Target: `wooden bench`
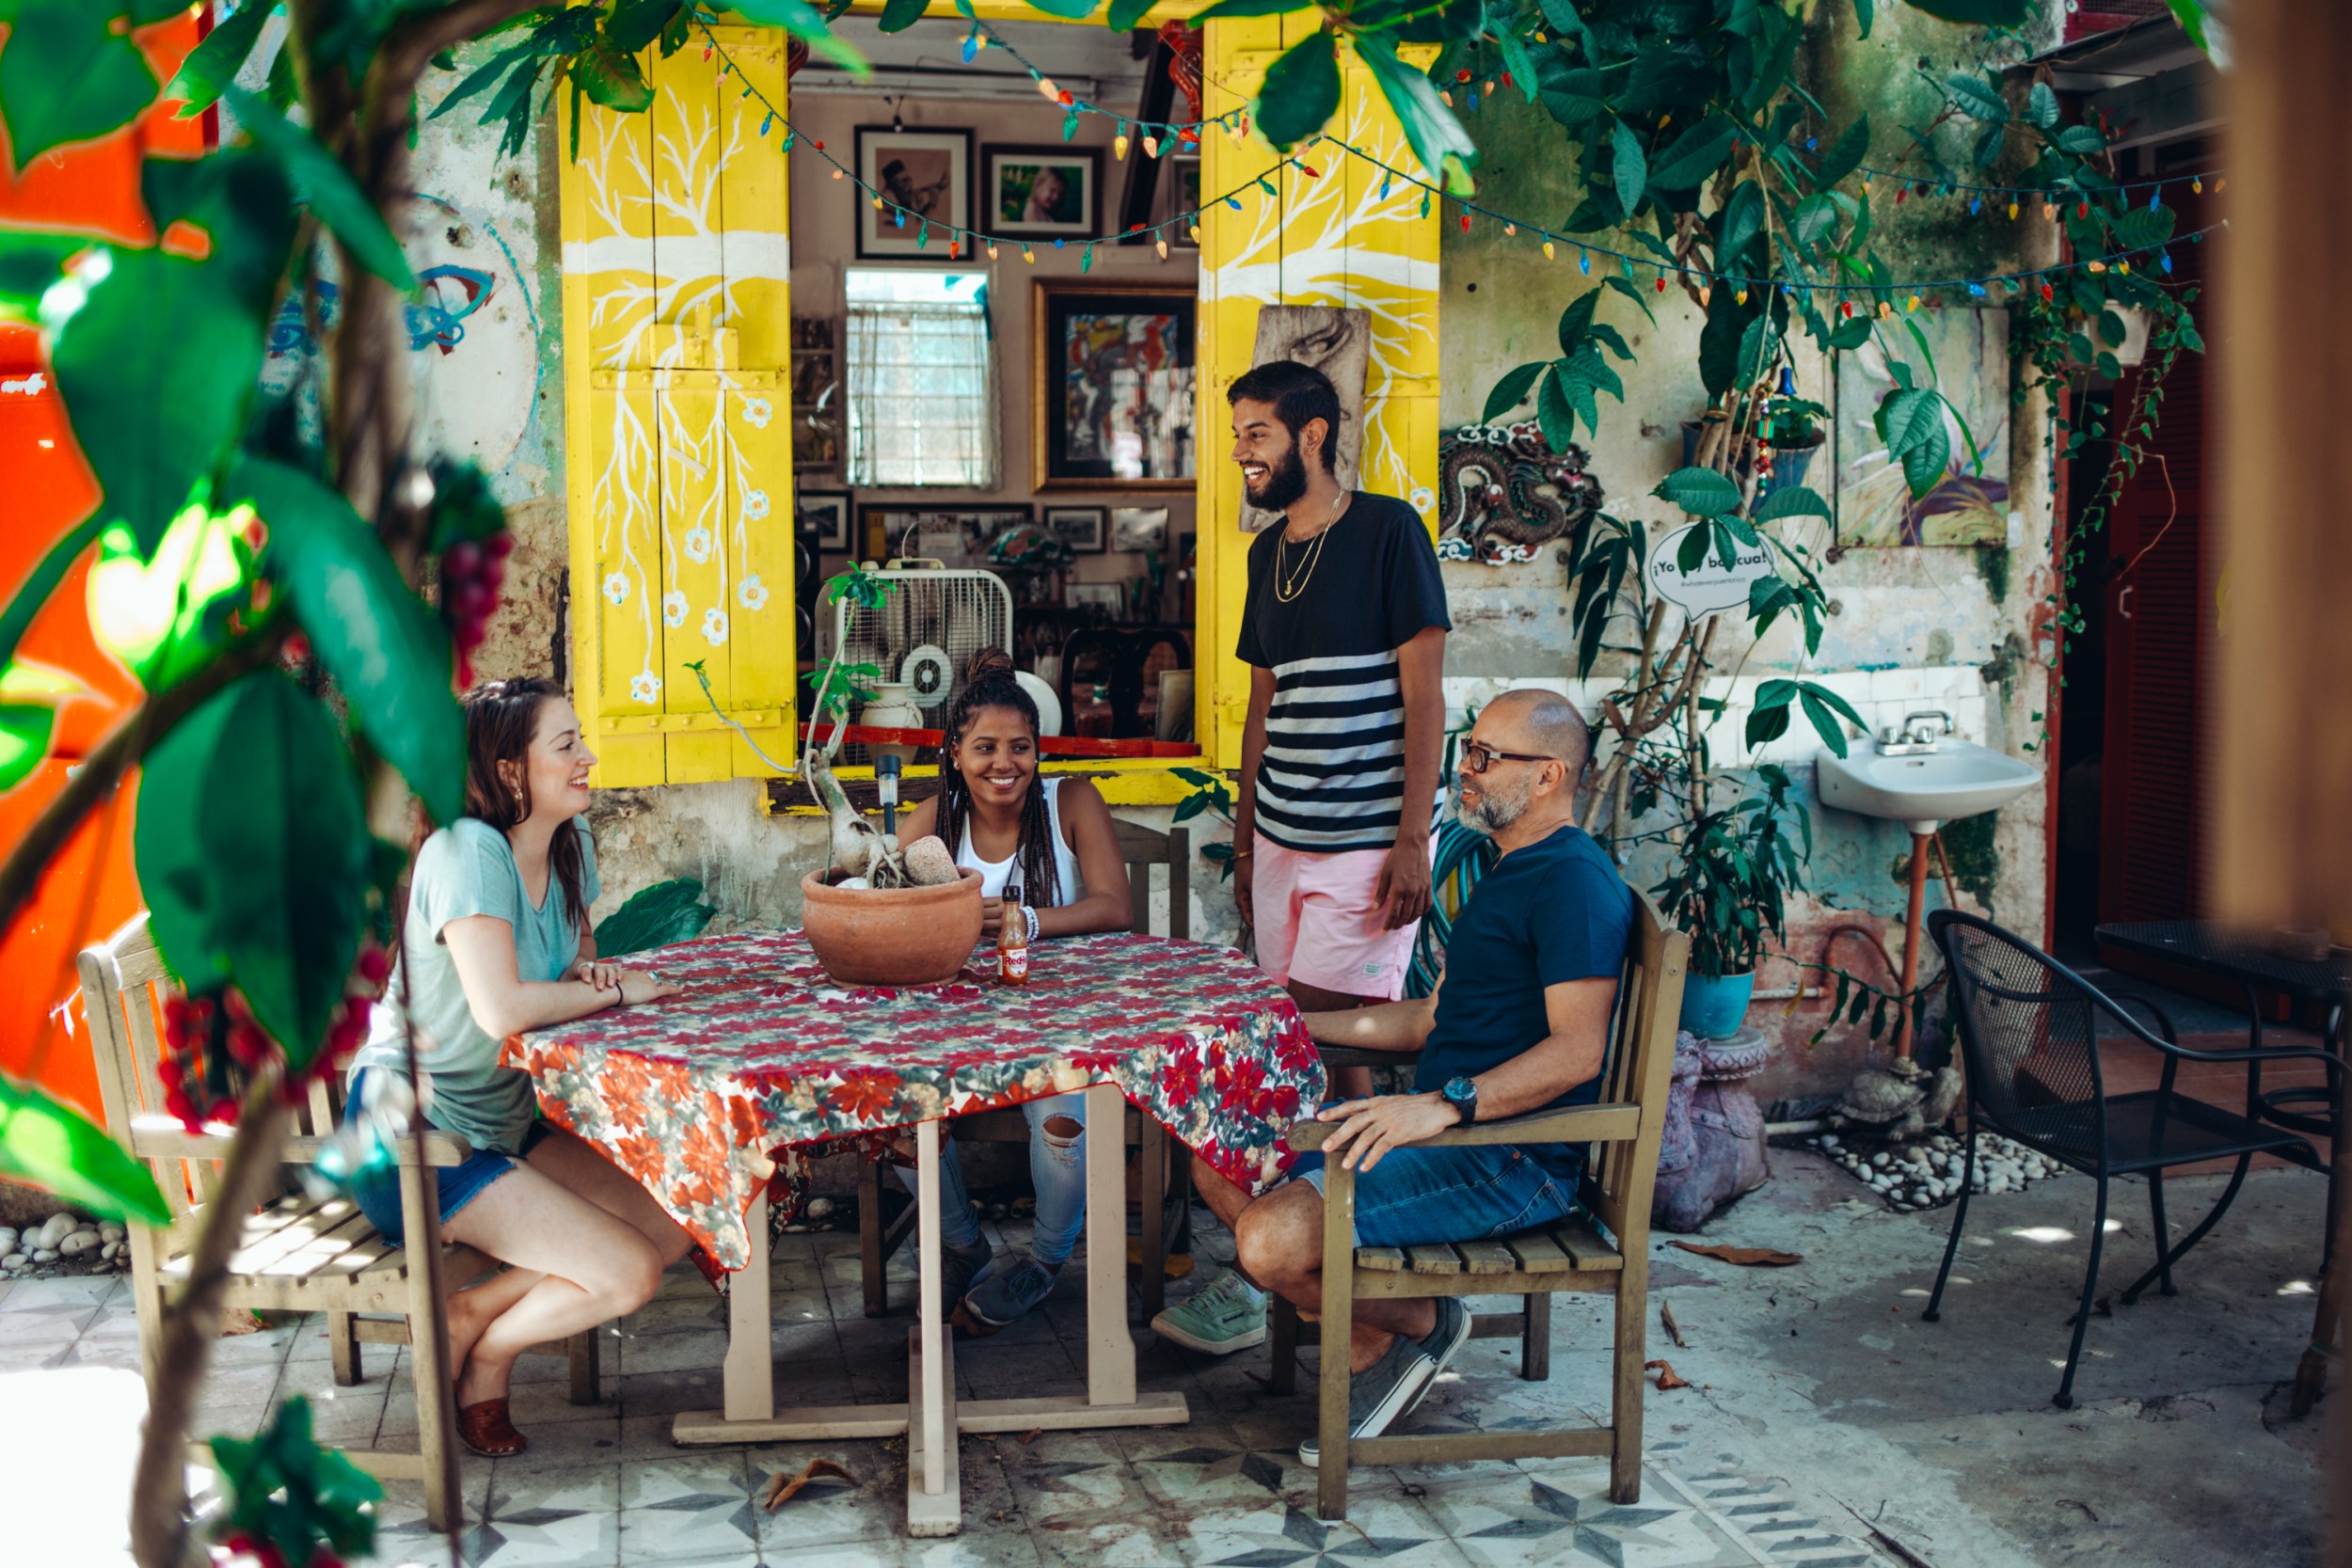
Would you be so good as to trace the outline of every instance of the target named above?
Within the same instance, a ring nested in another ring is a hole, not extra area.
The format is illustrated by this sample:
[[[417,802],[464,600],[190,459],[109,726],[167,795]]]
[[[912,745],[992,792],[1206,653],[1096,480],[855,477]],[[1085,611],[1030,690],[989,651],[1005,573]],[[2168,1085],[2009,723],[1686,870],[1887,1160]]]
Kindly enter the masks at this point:
[[[1665,930],[1654,905],[1639,895],[1599,1102],[1452,1129],[1428,1142],[1435,1146],[1592,1145],[1582,1212],[1499,1240],[1397,1247],[1353,1245],[1356,1174],[1334,1163],[1326,1169],[1320,1386],[1318,1510],[1324,1519],[1344,1518],[1349,1464],[1442,1464],[1494,1459],[1606,1455],[1611,1461],[1610,1497],[1622,1505],[1640,1499],[1649,1215],[1689,946],[1687,935]],[[1474,1337],[1521,1337],[1523,1378],[1549,1377],[1549,1296],[1565,1291],[1614,1295],[1612,1418],[1608,1426],[1393,1435],[1351,1442],[1348,1434],[1349,1338],[1354,1301],[1453,1296],[1522,1296],[1521,1312],[1473,1318]],[[1295,1390],[1299,1318],[1295,1307],[1278,1296],[1273,1310],[1274,1390]],[[1320,1148],[1337,1124],[1306,1121],[1293,1128],[1290,1146],[1302,1151]],[[1349,1053],[1349,1061],[1375,1056],[1389,1066],[1406,1060],[1391,1053]]]
[[[1136,1154],[1141,1205],[1137,1287],[1146,1321],[1165,1307],[1166,1259],[1186,1230],[1190,1165],[1188,1158],[1171,1158],[1171,1139],[1157,1120],[1128,1105],[1121,1135]],[[1168,915],[1165,936],[1188,941],[1192,847],[1189,832],[1180,826],[1165,833],[1115,818],[1119,846],[1128,872],[1132,931],[1152,933],[1152,867],[1166,865]],[[865,1316],[881,1317],[888,1312],[886,1265],[916,1223],[913,1200],[885,1188],[878,1161],[862,1161],[859,1212]],[[957,1142],[1026,1144],[1031,1134],[1025,1114],[1017,1108],[955,1117],[950,1124]],[[884,1216],[884,1203],[894,1196],[893,1212]]]
[[[417,1450],[353,1450],[353,1461],[379,1477],[421,1481],[429,1528],[444,1531],[457,1515],[457,1470],[453,1385],[446,1320],[427,1270],[411,1267],[417,1252],[383,1239],[347,1196],[314,1196],[294,1183],[248,1216],[230,1263],[223,1307],[327,1314],[334,1380],[344,1386],[361,1382],[361,1342],[411,1344],[419,1419]],[[163,1096],[156,1076],[161,1003],[172,985],[141,913],[108,940],[79,954],[78,966],[108,1128],[131,1155],[150,1163],[175,1217],[168,1227],[128,1226],[133,1293],[146,1377],[154,1377],[166,1306],[185,1285],[191,1251],[232,1139],[191,1132],[160,1110]],[[457,1166],[472,1153],[463,1137],[437,1130],[425,1133],[423,1165],[408,1139],[397,1148],[405,1231],[415,1246],[441,1246],[439,1275],[453,1291],[496,1270],[500,1264],[469,1247],[441,1244],[437,1206],[428,1199],[424,1168]],[[287,1165],[313,1163],[334,1127],[338,1107],[326,1083],[315,1081],[278,1157]],[[570,1357],[572,1402],[596,1402],[599,1357],[594,1330],[545,1348]]]

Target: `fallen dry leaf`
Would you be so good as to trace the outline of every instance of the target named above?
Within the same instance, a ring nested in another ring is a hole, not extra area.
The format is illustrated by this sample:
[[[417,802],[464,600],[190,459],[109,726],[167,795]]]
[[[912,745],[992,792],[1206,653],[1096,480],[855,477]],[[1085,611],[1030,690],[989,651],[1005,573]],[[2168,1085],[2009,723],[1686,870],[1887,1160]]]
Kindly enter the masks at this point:
[[[1661,1298],[1661,1319],[1663,1326],[1677,1347],[1688,1349],[1689,1345],[1680,1330],[1670,1304]]]
[[[232,1307],[223,1310],[219,1330],[219,1338],[238,1337],[266,1330],[273,1325],[246,1307]]]
[[[1031,1430],[1020,1437],[1019,1441],[1025,1445],[1032,1444],[1041,1435],[1042,1428],[1031,1429]]]
[[[1645,1363],[1645,1370],[1655,1370],[1659,1374],[1656,1386],[1662,1391],[1690,1386],[1689,1383],[1675,1372],[1669,1362],[1663,1359],[1654,1359]]]
[[[781,1471],[772,1477],[763,1505],[771,1511],[792,1498],[814,1481],[821,1479],[836,1481],[852,1486],[856,1484],[854,1478],[845,1466],[830,1460],[818,1459],[810,1461],[796,1476],[788,1477]]]
[[[1677,1240],[1672,1245],[1693,1254],[1709,1257],[1737,1265],[1780,1267],[1801,1263],[1804,1259],[1800,1255],[1765,1247],[1743,1247],[1719,1243],[1705,1246]]]

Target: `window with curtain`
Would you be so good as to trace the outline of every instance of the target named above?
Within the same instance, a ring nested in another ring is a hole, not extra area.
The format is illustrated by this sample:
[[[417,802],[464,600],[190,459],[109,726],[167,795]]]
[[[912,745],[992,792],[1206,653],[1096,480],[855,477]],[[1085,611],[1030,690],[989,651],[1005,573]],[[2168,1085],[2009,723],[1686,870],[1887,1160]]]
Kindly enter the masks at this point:
[[[943,486],[992,489],[998,483],[999,459],[986,274],[851,269],[846,277],[849,480],[854,486]]]

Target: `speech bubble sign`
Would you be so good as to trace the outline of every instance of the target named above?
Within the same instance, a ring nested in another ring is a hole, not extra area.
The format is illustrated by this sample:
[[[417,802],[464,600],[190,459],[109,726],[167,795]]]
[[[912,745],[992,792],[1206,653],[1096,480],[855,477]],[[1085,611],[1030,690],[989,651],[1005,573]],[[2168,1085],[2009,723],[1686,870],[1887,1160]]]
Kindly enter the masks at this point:
[[[1692,524],[1664,534],[1652,546],[1646,565],[1648,579],[1655,594],[1693,616],[1746,607],[1753,583],[1774,573],[1769,551],[1763,546],[1736,546],[1733,562],[1727,570],[1711,546],[1692,570],[1686,574],[1678,566],[1678,554],[1687,536],[1701,524]]]

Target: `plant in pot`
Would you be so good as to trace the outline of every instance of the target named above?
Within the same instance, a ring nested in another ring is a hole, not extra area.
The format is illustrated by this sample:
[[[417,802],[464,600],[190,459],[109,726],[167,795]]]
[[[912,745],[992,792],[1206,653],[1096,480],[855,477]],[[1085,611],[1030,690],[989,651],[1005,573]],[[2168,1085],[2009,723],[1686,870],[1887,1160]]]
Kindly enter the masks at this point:
[[[1755,769],[1756,789],[1729,808],[1701,813],[1688,823],[1674,868],[1652,890],[1666,916],[1692,938],[1690,968],[1678,1026],[1702,1038],[1726,1038],[1740,1029],[1753,990],[1755,967],[1769,939],[1782,943],[1785,894],[1802,890],[1802,867],[1811,851],[1810,820],[1801,805],[1788,800],[1789,781],[1784,768],[1767,764]]]

